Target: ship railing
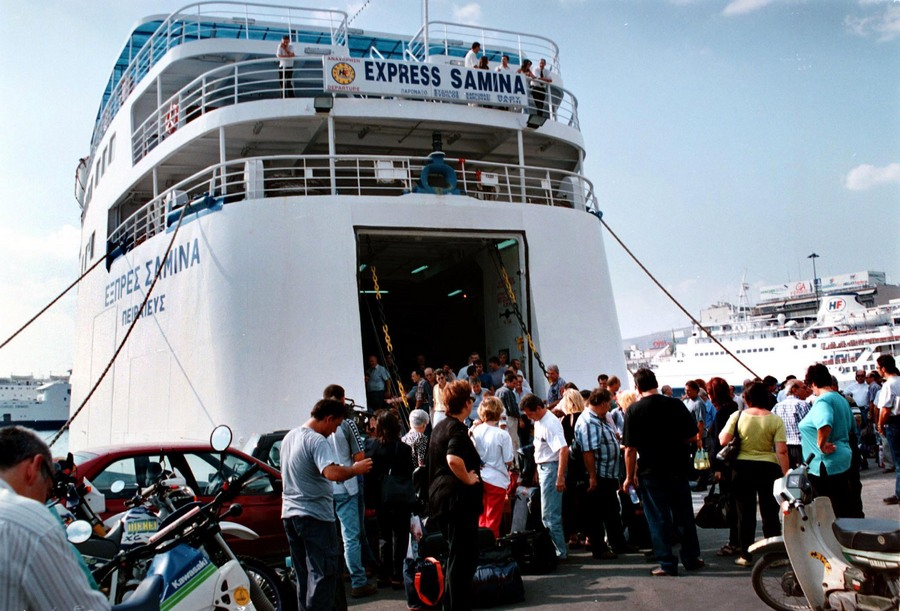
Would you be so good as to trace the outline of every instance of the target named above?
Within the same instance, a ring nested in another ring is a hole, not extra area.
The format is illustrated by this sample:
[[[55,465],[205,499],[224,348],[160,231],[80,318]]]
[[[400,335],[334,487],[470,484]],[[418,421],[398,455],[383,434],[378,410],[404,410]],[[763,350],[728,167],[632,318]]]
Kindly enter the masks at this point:
[[[431,160],[427,157],[366,156],[300,156],[280,155],[240,159],[214,165],[180,181],[143,205],[110,233],[109,246],[123,245],[128,249],[166,230],[175,217],[171,213],[210,196],[225,205],[242,201],[297,196],[332,196],[401,197],[421,189],[421,170]],[[445,158],[445,162],[455,170],[460,194],[484,201],[564,207],[597,212],[597,202],[592,183],[579,174],[551,168],[482,162],[470,159]]]
[[[500,65],[501,55],[506,54],[510,56],[510,63],[518,67],[523,59],[530,59],[536,67],[540,58],[544,58],[554,74],[561,75],[558,46],[550,39],[542,36],[507,30],[440,21],[428,21],[413,37],[408,44],[410,55],[420,61],[426,61],[428,57],[435,55],[458,58],[462,60],[475,41],[481,44],[481,53],[487,57],[492,69]]]
[[[292,97],[311,98],[320,95],[331,95],[324,92],[323,58],[294,61],[293,88],[283,87],[277,61],[268,58],[239,62],[216,68],[197,77],[164,101],[135,128],[132,137],[132,159],[136,164],[164,140],[193,120],[213,110],[245,102]],[[554,88],[549,91],[543,107],[539,109],[529,95],[527,106],[505,108],[504,111],[537,115],[542,111],[552,120],[579,129],[577,99],[566,89]],[[438,103],[459,104],[472,104],[466,101],[439,100]],[[407,95],[399,99],[428,99],[421,96]]]
[[[319,32],[328,39],[323,44],[346,47],[348,43],[348,15],[340,10],[291,7],[276,5],[221,1],[217,2],[204,2],[188,5],[167,17],[130,60],[129,64],[117,78],[115,74],[111,81],[112,90],[105,105],[101,108],[92,137],[91,156],[117,113],[134,88],[170,49],[186,42],[217,38],[279,41],[282,35],[289,34],[294,42],[319,42],[308,38]]]

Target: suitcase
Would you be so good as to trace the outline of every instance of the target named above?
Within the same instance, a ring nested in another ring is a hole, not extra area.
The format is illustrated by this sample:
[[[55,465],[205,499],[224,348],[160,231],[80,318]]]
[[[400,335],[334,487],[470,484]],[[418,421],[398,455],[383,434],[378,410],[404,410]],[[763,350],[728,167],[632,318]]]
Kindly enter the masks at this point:
[[[510,556],[506,562],[479,564],[473,577],[473,603],[476,608],[487,608],[502,605],[510,605],[523,601],[525,597],[524,585],[520,569],[516,561]]]
[[[641,504],[634,505],[631,501],[628,493],[621,491],[618,493],[621,507],[623,525],[627,532],[627,539],[629,544],[634,545],[642,549],[652,548],[648,526]]]
[[[538,487],[517,486],[515,493],[515,500],[513,504],[512,511],[511,532],[522,532],[532,530],[538,530],[543,528],[541,513],[540,490]]]
[[[534,531],[515,532],[498,539],[498,545],[509,549],[514,559],[518,564],[523,574],[530,575],[539,575],[549,573],[556,569],[558,562],[555,547],[548,531],[543,529]]]
[[[404,584],[406,593],[408,609],[414,611],[439,608],[444,592],[445,583],[442,564],[435,557],[413,559],[406,558],[404,568]]]

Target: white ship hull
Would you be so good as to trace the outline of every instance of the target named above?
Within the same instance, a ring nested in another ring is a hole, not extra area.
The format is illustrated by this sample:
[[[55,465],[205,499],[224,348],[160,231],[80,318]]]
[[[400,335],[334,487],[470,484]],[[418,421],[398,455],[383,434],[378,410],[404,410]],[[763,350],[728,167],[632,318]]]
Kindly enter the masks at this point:
[[[62,426],[68,420],[70,404],[70,386],[67,378],[44,381],[21,377],[0,380],[0,426],[20,425],[41,429],[50,429]]]
[[[814,363],[826,364],[841,386],[853,380],[853,373],[860,368],[866,371],[875,370],[875,360],[881,354],[898,354],[900,350],[900,330],[889,324],[863,332],[852,332],[800,338],[790,335],[775,337],[719,338],[722,342],[745,366],[724,353],[723,349],[706,338],[691,338],[684,344],[675,344],[674,354],[659,355],[646,361],[631,365],[647,365],[654,370],[660,385],[667,384],[675,388],[681,388],[687,380],[721,377],[731,384],[740,386],[744,380],[771,375],[781,381],[791,374],[802,378],[808,366]]]
[[[357,250],[358,232],[384,230],[406,241],[452,229],[456,236],[475,238],[515,237],[522,248],[505,251],[518,254],[507,266],[528,273],[525,307],[540,352],[560,364],[567,379],[589,388],[599,371],[624,372],[624,359],[617,347],[619,334],[599,223],[582,211],[482,202],[463,197],[409,195],[398,198],[297,197],[240,202],[182,226],[174,250],[184,253],[175,273],[160,279],[150,301],[150,315],[139,321],[108,377],[93,396],[87,413],[69,435],[72,447],[139,440],[202,438],[215,423],[229,423],[241,436],[291,427],[304,420],[327,383],[342,383],[350,397],[364,398]],[[159,234],[115,261],[109,273],[91,278],[79,293],[79,339],[76,363],[91,363],[76,369],[73,379],[76,397],[84,397],[111,357],[142,301],[154,260],[163,255],[171,235]],[[513,347],[522,330],[512,323],[494,329],[490,342]],[[414,325],[431,334],[435,323],[425,310],[419,320],[394,320],[395,327]],[[132,270],[141,290],[119,294],[115,283]],[[485,321],[498,320],[506,306],[485,299]],[[500,279],[496,273],[485,273],[485,290],[497,294]],[[574,256],[589,264],[571,265]],[[481,269],[491,270],[487,259]]]
[[[77,197],[83,206],[83,269],[121,245],[126,254],[114,253],[79,285],[72,413],[87,401],[69,433],[71,448],[139,440],[204,439],[213,425],[230,424],[239,439],[304,422],[327,384],[338,383],[359,403],[364,403],[364,363],[368,354],[394,354],[400,368],[392,373],[407,386],[416,355],[424,353],[432,366],[450,362],[456,371],[472,350],[520,358],[536,393],[546,393],[541,364],[558,364],[565,379],[591,389],[599,373],[626,374],[593,186],[580,174],[585,156],[574,96],[565,88],[556,45],[545,37],[440,22],[427,24],[432,38],[350,30],[344,12],[270,6],[204,4],[137,27],[135,48],[125,47],[101,105],[89,159],[79,165]],[[536,106],[524,76],[472,71],[460,67],[465,50],[455,38],[479,40],[492,56],[546,57],[555,77],[548,100]],[[292,81],[286,84],[273,56],[282,33],[296,40]],[[145,308],[140,306],[173,235],[174,251]],[[519,312],[508,297],[500,261],[515,295]],[[442,134],[446,164],[428,154],[440,149]],[[383,300],[373,300],[375,267]],[[174,220],[189,207],[180,229]],[[107,377],[93,390],[107,366]]]

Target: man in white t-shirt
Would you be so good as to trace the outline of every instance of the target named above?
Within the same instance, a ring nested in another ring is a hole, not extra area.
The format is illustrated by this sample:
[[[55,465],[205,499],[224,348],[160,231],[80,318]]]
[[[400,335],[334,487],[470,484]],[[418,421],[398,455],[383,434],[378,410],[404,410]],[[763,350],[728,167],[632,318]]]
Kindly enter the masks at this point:
[[[293,85],[293,64],[295,55],[294,48],[290,41],[290,37],[286,34],[277,48],[276,55],[279,61],[279,65],[281,81],[281,88],[284,97],[294,98]]]
[[[480,42],[474,42],[471,47],[469,51],[465,54],[464,64],[466,68],[473,69],[477,67],[479,61],[478,54],[481,48]]]
[[[883,376],[884,380],[877,401],[878,431],[887,439],[889,447],[884,450],[889,451],[893,454],[895,469],[900,456],[900,415],[896,415],[895,409],[900,401],[900,372],[897,368],[895,358],[887,353],[878,357],[876,361],[879,373]],[[887,504],[900,504],[900,471],[895,472],[895,493],[882,501]]]
[[[569,452],[560,420],[546,408],[543,401],[537,396],[531,394],[525,396],[520,404],[521,411],[534,422],[534,458],[538,470],[541,494],[541,502],[542,522],[549,531],[559,560],[567,559],[567,549],[562,523],[562,494],[565,490],[565,479]]]

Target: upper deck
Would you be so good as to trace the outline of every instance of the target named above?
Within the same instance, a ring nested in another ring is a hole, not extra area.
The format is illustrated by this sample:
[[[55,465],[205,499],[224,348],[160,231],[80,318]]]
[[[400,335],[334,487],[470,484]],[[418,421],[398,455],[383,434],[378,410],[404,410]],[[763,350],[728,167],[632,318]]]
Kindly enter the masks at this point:
[[[349,28],[344,12],[225,2],[193,4],[165,18],[149,17],[133,31],[113,71],[103,96],[93,136],[82,202],[86,222],[111,244],[126,236],[137,243],[163,229],[166,207],[179,200],[176,190],[193,196],[208,193],[229,203],[242,198],[294,195],[401,195],[412,192],[437,132],[459,177],[460,193],[480,199],[595,209],[594,187],[580,175],[584,155],[575,98],[563,85],[558,48],[550,39],[518,32],[431,21],[409,38]],[[540,100],[532,91],[532,83],[514,72],[525,58],[545,59],[553,79]],[[502,54],[510,57],[511,72],[468,70],[462,60],[474,40],[481,42],[483,55],[496,66]],[[274,53],[284,35],[290,36],[296,54],[288,84]],[[94,235],[85,235],[85,261],[94,257]],[[102,193],[103,208],[87,214],[92,198]],[[106,168],[116,161],[115,177],[104,179]],[[346,71],[355,72],[356,82],[345,86]],[[261,187],[255,188],[246,177],[258,175]]]
[[[480,41],[483,55],[496,67],[505,53],[514,71],[524,58],[545,58],[554,79],[554,88],[562,89],[562,75],[557,44],[544,37],[510,31],[436,21],[425,25],[409,39],[397,35],[372,32],[348,27],[346,13],[340,11],[229,2],[205,2],[187,6],[165,18],[150,17],[137,26],[128,39],[115,63],[103,93],[91,141],[92,156],[110,125],[132,95],[145,88],[144,81],[170,51],[184,45],[205,41],[237,43],[217,48],[227,52],[219,57],[221,62],[230,64],[253,58],[272,60],[274,48],[284,35],[290,36],[303,72],[298,78],[303,95],[321,93],[323,78],[316,61],[326,55],[428,63],[444,63],[460,67],[472,41]],[[162,75],[164,83],[157,83],[157,94],[163,94],[188,84],[184,78],[192,71],[205,82],[222,79],[214,73],[204,74],[194,67],[181,66],[178,71]],[[254,75],[251,80],[277,81],[277,70],[265,71],[261,66],[247,67]],[[185,92],[179,90],[175,96],[166,96],[154,114],[165,113],[173,101],[182,101]],[[209,63],[217,58],[197,52],[198,61]],[[577,125],[573,112],[564,117],[567,123]],[[407,93],[411,100],[417,95]]]

